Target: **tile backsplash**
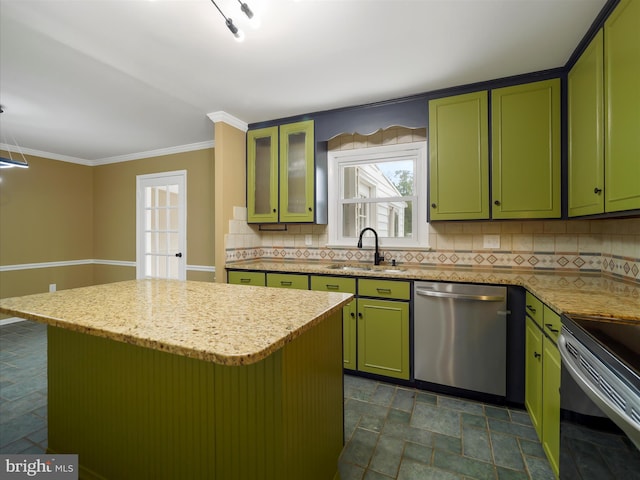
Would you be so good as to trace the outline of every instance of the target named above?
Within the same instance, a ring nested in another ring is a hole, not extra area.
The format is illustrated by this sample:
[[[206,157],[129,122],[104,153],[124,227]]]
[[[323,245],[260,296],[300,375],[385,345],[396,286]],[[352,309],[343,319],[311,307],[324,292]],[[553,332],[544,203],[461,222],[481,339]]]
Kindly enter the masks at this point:
[[[435,222],[429,225],[429,249],[385,249],[381,240],[381,248],[387,261],[394,259],[400,264],[417,264],[436,267],[451,266],[482,268],[502,268],[598,272],[640,283],[640,217],[622,219],[459,222]],[[372,261],[372,249],[362,249],[352,248],[332,248],[327,246],[327,227],[323,225],[286,225],[286,231],[261,231],[258,226],[246,224],[246,210],[238,207],[226,239],[227,262],[254,259],[270,259],[312,261]],[[485,239],[500,241],[498,248],[485,248]],[[285,228],[276,225],[263,228]]]

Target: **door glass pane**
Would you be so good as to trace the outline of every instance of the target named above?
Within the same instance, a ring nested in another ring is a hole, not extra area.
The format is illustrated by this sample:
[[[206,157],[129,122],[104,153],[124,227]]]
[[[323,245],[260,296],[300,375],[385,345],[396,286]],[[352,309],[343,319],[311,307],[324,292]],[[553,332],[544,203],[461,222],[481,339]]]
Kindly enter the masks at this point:
[[[305,149],[306,133],[302,132],[289,134],[287,139],[288,143],[288,156],[287,160],[288,180],[288,202],[287,211],[291,213],[305,213],[306,209],[306,169],[307,165],[305,155]]]
[[[255,139],[256,156],[255,175],[255,197],[254,212],[257,214],[266,214],[271,213],[272,207],[270,203],[271,196],[270,185],[270,179],[272,178],[271,165],[271,137],[264,137]]]

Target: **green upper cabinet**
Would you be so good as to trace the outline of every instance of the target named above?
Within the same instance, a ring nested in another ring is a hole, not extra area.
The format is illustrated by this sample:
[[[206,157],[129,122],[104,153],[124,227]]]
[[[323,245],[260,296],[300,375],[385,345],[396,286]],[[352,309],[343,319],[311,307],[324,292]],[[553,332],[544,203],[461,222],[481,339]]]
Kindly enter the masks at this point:
[[[312,223],[315,218],[315,164],[314,121],[310,120],[289,124],[248,131],[247,136],[247,189],[248,223]]]
[[[247,135],[247,214],[249,223],[273,223],[278,222],[278,126],[249,131]]]
[[[575,216],[603,213],[604,209],[604,116],[603,67],[603,33],[601,29],[572,68],[568,75],[568,215]]]
[[[437,99],[429,102],[430,155],[429,160],[430,178],[429,199],[431,220],[489,219],[488,112],[488,95],[486,91],[472,93]]]
[[[315,198],[314,185],[315,166],[314,157],[314,121],[304,121],[280,126],[280,222],[314,222],[314,202]]]
[[[604,28],[604,79],[606,111],[605,120],[606,137],[605,142],[605,211],[610,212],[640,208],[640,2],[636,0],[622,0],[606,21]]]
[[[561,214],[561,164],[560,79],[553,79],[492,90],[492,192],[493,198],[492,217],[496,219],[523,218],[559,218]]]

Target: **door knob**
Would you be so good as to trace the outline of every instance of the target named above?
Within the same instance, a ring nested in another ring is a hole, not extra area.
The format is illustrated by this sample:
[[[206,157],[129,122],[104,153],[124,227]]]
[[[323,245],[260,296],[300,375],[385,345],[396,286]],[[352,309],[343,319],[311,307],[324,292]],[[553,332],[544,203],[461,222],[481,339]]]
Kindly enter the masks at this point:
[[[179,258],[183,257],[182,256],[182,253],[180,252],[178,253],[176,253],[175,256]]]

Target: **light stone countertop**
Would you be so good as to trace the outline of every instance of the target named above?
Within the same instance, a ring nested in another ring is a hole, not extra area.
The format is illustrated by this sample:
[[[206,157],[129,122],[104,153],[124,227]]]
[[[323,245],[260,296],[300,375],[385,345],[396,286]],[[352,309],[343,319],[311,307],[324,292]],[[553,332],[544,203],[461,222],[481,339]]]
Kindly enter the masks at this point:
[[[275,272],[351,276],[363,278],[374,278],[454,282],[520,286],[525,288],[559,314],[580,315],[589,315],[634,322],[640,322],[640,284],[619,280],[592,273],[578,273],[551,271],[547,272],[524,270],[457,268],[453,267],[441,268],[424,266],[400,265],[396,267],[388,265],[374,266],[367,264],[354,264],[354,266],[365,266],[372,269],[361,271],[347,271],[330,268],[334,265],[351,265],[347,263],[331,263],[292,261],[269,261],[256,260],[228,263],[226,269],[269,271]]]
[[[105,338],[225,365],[242,365],[258,362],[276,351],[338,310],[352,298],[351,294],[307,291],[233,285],[205,282],[166,280],[133,280],[114,283],[4,299],[0,299],[0,313],[6,314]]]

